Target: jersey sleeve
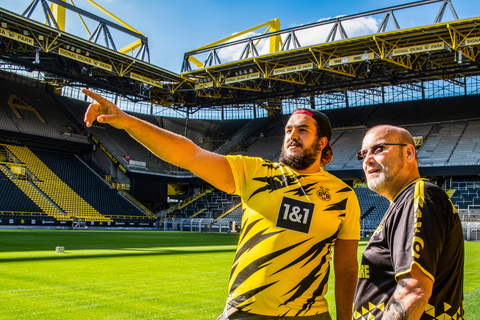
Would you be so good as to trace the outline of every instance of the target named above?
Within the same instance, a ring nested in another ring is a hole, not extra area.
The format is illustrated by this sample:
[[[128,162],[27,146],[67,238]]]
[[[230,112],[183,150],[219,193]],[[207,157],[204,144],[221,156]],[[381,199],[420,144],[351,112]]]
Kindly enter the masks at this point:
[[[446,214],[452,211],[447,196],[442,197],[441,190],[426,190],[424,182],[421,181],[416,183],[414,195],[403,207],[403,212],[397,212],[397,219],[393,220],[397,225],[390,229],[392,232],[390,235],[394,254],[392,258],[395,270],[396,278],[401,275],[409,273],[413,264],[415,264],[430,278],[434,281],[439,258],[441,254],[441,250],[446,237],[447,223]]]
[[[360,240],[360,208],[359,204],[358,199],[353,189],[349,196],[347,201],[345,219],[342,224],[341,228],[337,237],[344,240]]]
[[[249,157],[234,155],[225,156],[231,168],[234,179],[235,185],[235,190],[234,194],[242,196],[242,192],[245,188],[246,183],[251,175],[253,175],[256,171],[256,167],[261,160],[260,158]]]
[[[242,187],[244,186],[246,178],[245,177],[244,172],[245,172],[244,168],[244,164],[241,157],[237,156],[225,156],[229,164],[234,178],[235,186],[235,190],[234,194],[239,195],[241,194]]]

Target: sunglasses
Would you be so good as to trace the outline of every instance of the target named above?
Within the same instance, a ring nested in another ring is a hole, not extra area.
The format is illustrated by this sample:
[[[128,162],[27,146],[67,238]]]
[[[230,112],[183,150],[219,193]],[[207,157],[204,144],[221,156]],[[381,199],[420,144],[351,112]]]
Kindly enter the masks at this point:
[[[357,155],[357,159],[361,161],[367,156],[369,151],[373,154],[371,155],[377,155],[383,152],[385,148],[385,146],[396,145],[403,146],[407,146],[407,144],[393,143],[381,143],[373,146],[369,149],[365,149],[360,151],[355,155]]]

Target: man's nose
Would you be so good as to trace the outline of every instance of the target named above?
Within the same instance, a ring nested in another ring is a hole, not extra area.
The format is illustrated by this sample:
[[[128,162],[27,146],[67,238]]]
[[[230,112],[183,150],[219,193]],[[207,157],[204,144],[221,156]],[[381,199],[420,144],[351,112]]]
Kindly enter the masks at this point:
[[[374,162],[374,154],[370,151],[372,150],[368,150],[365,156],[364,157],[364,163],[370,163]]]
[[[290,139],[293,140],[297,140],[299,135],[299,131],[295,129],[292,129],[290,133]]]

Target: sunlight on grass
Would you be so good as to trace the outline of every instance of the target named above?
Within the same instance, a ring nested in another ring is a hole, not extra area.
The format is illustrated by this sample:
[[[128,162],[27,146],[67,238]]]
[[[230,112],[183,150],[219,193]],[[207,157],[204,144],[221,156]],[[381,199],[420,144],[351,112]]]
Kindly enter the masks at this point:
[[[170,320],[193,319],[215,319],[222,310],[227,296],[228,279],[239,235],[173,232],[61,231],[25,231],[0,231],[0,273],[3,277],[0,292],[2,299],[2,319],[166,319]],[[479,314],[480,278],[478,267],[480,258],[480,243],[466,242],[465,275],[466,308],[469,319],[475,319],[474,314]],[[332,267],[327,298],[335,320],[334,289],[334,276]],[[65,253],[55,253],[55,246],[65,246]],[[359,250],[359,259],[367,242],[362,241]]]

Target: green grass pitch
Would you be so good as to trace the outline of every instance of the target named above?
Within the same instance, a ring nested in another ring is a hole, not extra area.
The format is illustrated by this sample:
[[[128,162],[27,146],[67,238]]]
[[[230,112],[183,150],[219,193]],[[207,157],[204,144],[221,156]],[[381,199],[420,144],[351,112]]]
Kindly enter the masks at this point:
[[[173,320],[194,319],[215,319],[222,310],[227,296],[228,279],[238,239],[238,235],[186,232],[126,231],[0,230],[0,319],[169,319]],[[465,296],[466,316],[468,320],[480,319],[480,242],[466,242],[465,273]],[[327,296],[334,320],[333,273],[330,279],[330,290]],[[57,245],[66,248],[64,253],[55,253]],[[359,250],[359,258],[367,242],[362,241]]]

